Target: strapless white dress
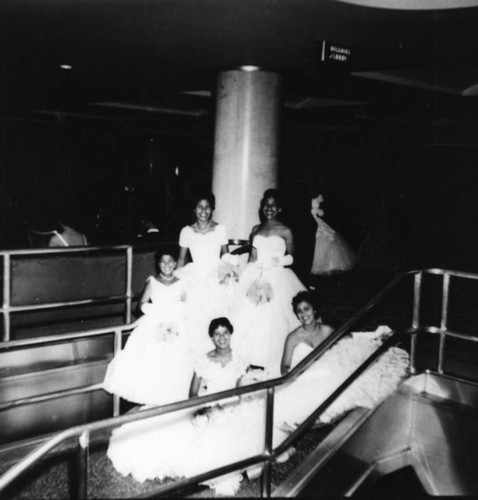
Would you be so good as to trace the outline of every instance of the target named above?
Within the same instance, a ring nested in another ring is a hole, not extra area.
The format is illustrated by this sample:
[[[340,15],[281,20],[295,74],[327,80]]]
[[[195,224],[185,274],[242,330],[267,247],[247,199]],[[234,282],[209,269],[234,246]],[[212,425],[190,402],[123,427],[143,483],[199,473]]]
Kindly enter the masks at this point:
[[[247,264],[240,277],[237,296],[231,310],[231,320],[235,330],[230,344],[245,358],[249,360],[251,364],[265,367],[271,377],[280,376],[280,366],[285,340],[288,334],[301,324],[293,312],[292,299],[298,292],[306,289],[292,270],[283,265],[291,263],[291,256],[286,256],[286,245],[284,239],[278,236],[268,236],[256,235],[253,240],[253,245],[257,251],[257,261]]]
[[[192,364],[185,338],[186,306],[183,300],[184,296],[183,284],[180,280],[168,286],[161,283],[153,277],[148,278],[151,288],[151,302],[143,306],[144,315],[140,318],[137,326],[130,335],[124,347],[108,365],[103,385],[104,389],[132,402],[140,404],[160,405],[187,399],[192,375]]]
[[[306,371],[295,380],[277,390],[275,401],[275,424],[286,423],[293,426],[303,421],[382,344],[392,331],[387,327],[379,327],[375,332],[356,332],[344,338],[332,347]],[[388,350],[351,385],[320,417],[321,422],[327,423],[357,407],[373,408],[395,391],[408,373],[409,363],[408,353],[402,349],[395,347]],[[294,351],[291,366],[293,367],[313,351],[313,347],[301,342]]]
[[[223,316],[228,317],[232,300],[235,292],[236,283],[232,280],[221,280],[221,269],[226,264],[220,259],[221,247],[228,244],[225,226],[217,224],[213,231],[203,234],[195,232],[191,226],[184,227],[180,234],[179,243],[181,247],[188,248],[193,261],[174,273],[184,281],[187,294],[187,331],[188,341],[198,355],[206,353],[213,348],[208,333],[209,324],[212,319]]]

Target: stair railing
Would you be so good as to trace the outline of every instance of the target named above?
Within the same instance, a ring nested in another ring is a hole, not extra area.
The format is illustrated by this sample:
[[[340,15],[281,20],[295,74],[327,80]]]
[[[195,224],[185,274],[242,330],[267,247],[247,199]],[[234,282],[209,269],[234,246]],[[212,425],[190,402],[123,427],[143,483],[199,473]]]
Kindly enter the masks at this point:
[[[440,334],[439,369],[443,370],[445,351],[445,339],[449,336],[478,343],[478,338],[447,330],[447,321],[450,277],[478,280],[478,275],[467,273],[434,269],[404,272],[394,279],[351,318],[337,329],[319,346],[288,373],[283,377],[162,406],[71,428],[56,435],[40,446],[0,477],[0,492],[37,463],[48,453],[66,441],[74,438],[78,440],[78,470],[80,474],[78,484],[78,497],[82,499],[87,498],[88,468],[90,437],[92,433],[113,429],[125,424],[186,409],[192,409],[227,398],[231,398],[266,390],[266,411],[264,452],[192,477],[178,480],[173,484],[164,485],[153,490],[150,495],[167,494],[191,485],[195,485],[216,477],[260,463],[264,464],[262,479],[262,496],[271,497],[271,470],[274,460],[298,439],[333,401],[341,394],[384,352],[393,345],[400,343],[407,335],[411,335],[411,372],[416,374],[416,336],[419,332],[436,333]],[[388,339],[350,376],[283,442],[274,449],[272,443],[274,398],[276,388],[296,378],[324,355],[327,350],[349,332],[363,317],[407,276],[414,276],[414,289],[412,326],[403,333],[395,333]],[[420,308],[422,289],[422,278],[424,274],[443,275],[441,320],[440,327],[424,326],[420,325]]]

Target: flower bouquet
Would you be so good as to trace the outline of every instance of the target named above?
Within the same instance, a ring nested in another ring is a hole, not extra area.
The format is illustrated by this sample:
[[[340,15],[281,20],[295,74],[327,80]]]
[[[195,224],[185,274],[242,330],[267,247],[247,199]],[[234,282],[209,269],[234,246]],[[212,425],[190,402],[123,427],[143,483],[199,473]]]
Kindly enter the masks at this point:
[[[255,279],[251,284],[249,288],[246,293],[247,297],[256,305],[259,305],[267,303],[271,301],[273,297],[273,292],[272,285],[267,281],[263,279]]]
[[[237,282],[239,279],[240,269],[238,256],[230,255],[232,254],[228,253],[221,258],[221,262],[218,268],[217,272],[219,283],[223,285],[227,285],[230,283]]]

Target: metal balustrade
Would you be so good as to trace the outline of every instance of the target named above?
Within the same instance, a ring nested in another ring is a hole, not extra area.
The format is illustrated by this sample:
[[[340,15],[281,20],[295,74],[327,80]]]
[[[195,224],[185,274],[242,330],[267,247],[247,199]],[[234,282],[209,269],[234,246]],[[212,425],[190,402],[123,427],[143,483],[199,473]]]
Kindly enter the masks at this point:
[[[271,497],[271,469],[275,459],[288,449],[344,391],[387,349],[411,336],[411,373],[416,373],[416,343],[417,335],[423,333],[438,334],[440,338],[438,357],[438,373],[445,373],[444,364],[446,353],[446,338],[451,337],[478,343],[478,338],[448,330],[448,313],[450,282],[451,278],[478,280],[478,275],[469,273],[437,269],[428,269],[403,273],[393,280],[350,319],[338,328],[318,347],[283,377],[167,405],[74,427],[59,433],[40,446],[0,477],[0,492],[20,476],[24,474],[50,452],[71,439],[76,439],[78,444],[77,470],[79,474],[78,498],[87,498],[89,446],[91,435],[97,432],[111,430],[125,424],[187,409],[192,409],[224,399],[266,391],[265,420],[265,440],[263,453],[248,458],[204,473],[193,477],[180,479],[174,483],[160,486],[150,493],[151,496],[170,493],[188,486],[198,484],[213,478],[257,464],[263,464],[262,487],[262,496]],[[401,283],[409,277],[413,277],[414,281],[413,309],[411,327],[401,332],[396,332],[388,339],[303,422],[276,449],[272,445],[274,396],[277,388],[296,378],[316,361],[334,344],[347,334],[367,314]],[[440,327],[420,325],[420,309],[422,294],[422,281],[424,275],[438,275],[443,277],[441,309]],[[97,331],[78,333],[84,337],[102,334]],[[115,346],[120,346],[117,339],[123,332],[119,328],[115,334]],[[43,339],[35,339],[28,342],[40,344]]]
[[[16,313],[23,312],[50,309],[56,309],[83,305],[105,303],[111,303],[124,300],[125,306],[124,319],[125,323],[130,323],[132,316],[132,278],[133,246],[129,245],[117,245],[119,246],[99,247],[78,247],[62,248],[32,249],[5,251],[0,252],[1,257],[3,261],[3,303],[0,309],[3,319],[3,342],[7,342],[11,340],[11,315]],[[59,302],[53,302],[41,304],[30,304],[19,306],[15,306],[11,304],[11,297],[12,275],[11,270],[12,258],[21,257],[32,257],[58,254],[63,256],[75,254],[88,255],[97,252],[123,252],[126,264],[125,269],[125,288],[123,294],[116,296],[110,296],[91,299],[72,300]]]

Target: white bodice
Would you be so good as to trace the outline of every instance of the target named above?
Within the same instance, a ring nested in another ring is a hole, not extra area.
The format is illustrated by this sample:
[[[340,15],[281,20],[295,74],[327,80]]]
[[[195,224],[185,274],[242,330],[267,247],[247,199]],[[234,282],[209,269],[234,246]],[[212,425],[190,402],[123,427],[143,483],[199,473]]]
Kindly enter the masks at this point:
[[[247,365],[241,358],[233,354],[231,361],[223,367],[219,362],[212,361],[208,356],[204,356],[199,359],[195,367],[196,374],[202,378],[206,388],[202,395],[218,392],[234,388],[239,378],[240,378],[246,373]]]
[[[293,354],[291,362],[291,368],[295,367],[302,360],[313,351],[313,348],[309,345],[303,342],[300,342],[295,348]]]
[[[264,262],[270,262],[274,258],[280,258],[284,256],[286,252],[286,242],[282,237],[274,235],[270,236],[258,235],[254,236],[252,244],[256,248],[257,252],[257,262],[261,263]]]
[[[175,282],[170,285],[165,285],[161,283],[155,278],[152,276],[148,278],[151,285],[151,302],[156,305],[164,307],[164,306],[176,303],[181,302],[183,297],[183,286],[180,280]]]
[[[228,244],[225,226],[219,224],[211,231],[204,234],[195,232],[191,226],[187,226],[182,229],[180,234],[179,241],[180,246],[189,249],[193,262],[203,268],[209,268],[217,265],[220,258],[221,247]]]

